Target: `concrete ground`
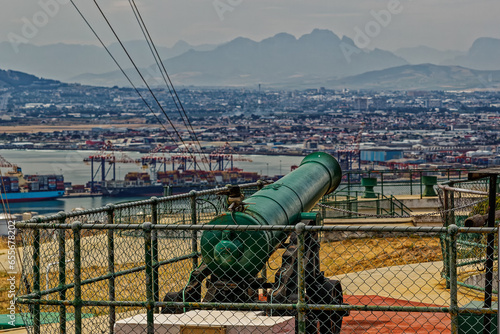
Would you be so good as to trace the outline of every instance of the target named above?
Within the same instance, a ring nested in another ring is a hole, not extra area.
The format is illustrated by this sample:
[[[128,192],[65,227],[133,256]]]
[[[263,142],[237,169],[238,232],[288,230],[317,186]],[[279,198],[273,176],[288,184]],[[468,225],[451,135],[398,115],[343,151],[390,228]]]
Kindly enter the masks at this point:
[[[330,277],[333,279],[340,280],[342,284],[344,294],[349,295],[372,295],[428,304],[443,306],[449,306],[450,300],[450,293],[445,285],[445,281],[441,276],[441,271],[443,267],[443,263],[439,261],[381,268]],[[477,298],[465,290],[459,289],[458,298],[459,306],[462,306]]]

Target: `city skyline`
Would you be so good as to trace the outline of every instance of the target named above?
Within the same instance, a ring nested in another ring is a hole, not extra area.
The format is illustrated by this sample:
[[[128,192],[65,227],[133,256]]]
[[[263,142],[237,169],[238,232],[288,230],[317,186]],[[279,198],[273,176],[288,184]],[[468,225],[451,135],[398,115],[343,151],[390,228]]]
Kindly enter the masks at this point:
[[[439,49],[467,50],[476,38],[483,37],[500,38],[500,22],[496,16],[500,9],[500,2],[493,0],[463,0],[459,1],[443,0],[438,2],[427,0],[382,0],[372,1],[362,0],[354,2],[317,0],[284,2],[280,0],[252,0],[213,0],[207,1],[194,0],[190,1],[165,1],[156,3],[135,1],[157,44],[171,46],[181,39],[193,45],[223,43],[240,36],[259,41],[281,32],[286,32],[298,37],[317,28],[331,30],[338,35],[351,37],[360,48],[395,50],[399,48],[423,45]],[[98,43],[69,0],[41,0],[36,2],[7,1],[0,15],[0,42],[8,42],[12,44],[29,43],[40,45],[59,43],[82,44],[94,44]],[[118,0],[110,3],[98,2],[123,40],[142,39],[141,31],[135,22],[128,0]],[[81,10],[107,44],[115,42],[93,2],[89,1],[74,0]]]

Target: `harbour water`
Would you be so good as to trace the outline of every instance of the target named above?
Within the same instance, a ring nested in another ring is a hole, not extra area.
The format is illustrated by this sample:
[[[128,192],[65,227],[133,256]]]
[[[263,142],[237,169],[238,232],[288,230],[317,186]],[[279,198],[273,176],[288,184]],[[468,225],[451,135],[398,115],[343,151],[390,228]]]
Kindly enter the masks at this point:
[[[21,167],[24,174],[63,174],[66,182],[72,182],[72,184],[86,184],[91,178],[91,168],[89,163],[84,163],[83,159],[96,152],[92,151],[67,151],[45,150],[0,150],[0,154],[8,161]],[[146,199],[142,197],[129,197],[125,198],[109,197],[86,197],[82,198],[65,198],[56,200],[27,203],[9,203],[10,212],[15,214],[30,211],[35,211],[42,215],[52,214],[61,211],[69,211],[75,208],[81,208],[88,209],[103,206],[109,203],[115,203],[125,201]],[[287,174],[290,170],[292,165],[298,165],[304,157],[298,156],[277,156],[247,155],[243,157],[253,161],[235,161],[233,166],[251,172],[257,172],[263,175],[278,175]],[[131,163],[127,164],[116,164],[116,179],[122,179],[127,172],[138,171],[146,171],[138,164]],[[131,159],[138,159],[144,154],[137,152],[125,152]],[[109,171],[108,178],[110,180],[112,171]],[[100,179],[100,172],[95,179]]]

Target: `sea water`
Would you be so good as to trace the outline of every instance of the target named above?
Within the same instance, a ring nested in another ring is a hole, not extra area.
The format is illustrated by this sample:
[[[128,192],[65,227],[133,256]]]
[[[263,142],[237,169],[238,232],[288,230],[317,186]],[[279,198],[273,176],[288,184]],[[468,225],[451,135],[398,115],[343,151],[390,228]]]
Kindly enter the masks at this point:
[[[16,165],[22,169],[23,174],[60,174],[64,175],[65,181],[74,184],[87,184],[91,179],[91,168],[90,163],[85,163],[83,160],[96,152],[88,151],[26,150],[0,150],[0,155],[11,163]],[[21,203],[9,203],[10,213],[21,213],[31,211],[37,212],[42,215],[52,214],[61,211],[70,211],[75,208],[89,209],[103,206],[107,204],[133,200],[142,200],[146,197],[128,197],[124,198],[112,197],[85,197],[81,198],[62,198],[57,200]],[[262,175],[283,175],[289,173],[293,165],[299,165],[304,157],[298,156],[278,156],[246,155],[241,157],[252,161],[234,161],[234,167],[250,172],[257,172]],[[123,179],[128,172],[151,172],[147,169],[143,169],[140,164],[132,163],[117,163],[115,170],[116,179]],[[134,160],[139,159],[146,154],[137,152],[126,152],[125,154]],[[97,170],[98,164],[94,162],[94,177],[97,181],[101,179],[101,171]],[[107,180],[111,180],[113,171],[106,168]],[[208,166],[200,165],[204,169],[208,169]],[[171,165],[166,168],[171,169]]]

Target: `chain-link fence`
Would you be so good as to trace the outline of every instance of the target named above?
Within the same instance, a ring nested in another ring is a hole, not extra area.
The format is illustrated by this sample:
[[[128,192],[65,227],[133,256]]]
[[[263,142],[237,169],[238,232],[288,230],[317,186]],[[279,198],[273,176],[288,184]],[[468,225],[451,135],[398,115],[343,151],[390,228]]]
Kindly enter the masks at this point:
[[[464,265],[471,257],[465,257],[461,240],[471,241],[475,235],[496,235],[496,229],[483,227],[457,227],[453,222],[444,227],[390,227],[318,226],[316,214],[302,215],[301,223],[290,226],[266,226],[246,224],[222,225],[204,224],[221,214],[236,222],[243,220],[241,212],[228,212],[227,190],[219,189],[139,202],[128,203],[82,212],[69,213],[18,223],[23,239],[23,275],[17,303],[21,308],[29,333],[325,333],[483,333],[483,328],[473,332],[474,326],[482,326],[487,314],[497,313],[494,306],[484,308],[484,295],[471,293],[458,286]],[[474,201],[467,204],[466,212],[476,205]],[[282,240],[276,248],[269,240]],[[462,203],[457,200],[454,205],[461,208]],[[489,332],[494,333],[496,321]]]
[[[486,229],[493,230],[498,229],[498,224],[494,222],[500,218],[499,213],[490,223],[488,214],[499,209],[500,199],[497,195],[496,175],[493,179],[485,178],[470,181],[450,182],[446,185],[439,186],[438,193],[442,207],[441,214],[444,226],[457,226],[470,232],[456,236],[455,250],[450,244],[442,241],[442,249],[445,254],[456,253],[454,264],[450,263],[452,257],[446,257],[444,276],[448,287],[453,283],[457,284],[460,294],[464,296],[464,307],[481,307],[498,309],[498,236],[493,233],[487,233]],[[496,316],[475,317],[463,315],[461,320],[473,329],[478,329],[490,327],[491,332],[497,328],[497,320]],[[455,278],[446,274],[450,271],[452,265],[456,265]]]

